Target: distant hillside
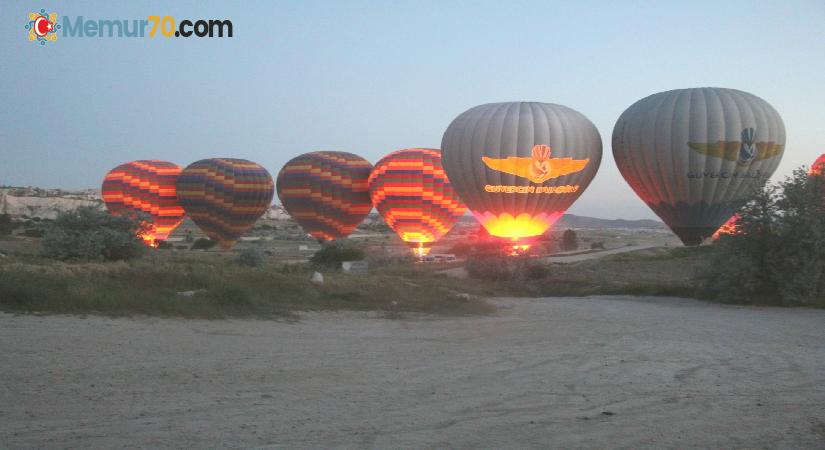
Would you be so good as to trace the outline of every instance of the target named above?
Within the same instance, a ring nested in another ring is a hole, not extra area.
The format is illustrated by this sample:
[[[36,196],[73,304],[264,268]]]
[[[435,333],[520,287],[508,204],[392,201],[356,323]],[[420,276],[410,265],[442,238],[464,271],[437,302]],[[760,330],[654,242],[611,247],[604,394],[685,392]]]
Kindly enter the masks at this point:
[[[0,191],[0,213],[9,214],[15,217],[37,217],[45,219],[54,219],[59,212],[74,209],[81,206],[93,206],[102,207],[99,190],[74,191],[52,190],[45,190],[37,188],[20,188],[2,187]],[[572,228],[593,229],[665,229],[664,223],[654,220],[645,220],[603,219],[569,214],[565,214],[554,227],[554,229]],[[291,220],[290,216],[281,205],[275,204],[264,214],[263,219],[276,220]],[[366,225],[384,222],[374,210],[365,220]],[[467,225],[474,224],[475,220],[472,216],[466,215],[460,220]]]
[[[569,214],[565,214],[552,228],[558,230],[568,228],[593,229],[667,229],[665,225],[661,221],[644,219],[638,220],[612,219],[603,219],[585,216],[581,216]],[[463,222],[475,222],[475,219],[470,215],[466,215],[460,220]]]
[[[664,223],[656,220],[640,219],[642,220],[608,219],[603,219],[569,214],[565,214],[554,227],[555,229],[566,228],[603,229],[666,229]]]
[[[36,188],[1,188],[0,193],[0,213],[10,215],[16,218],[28,218],[55,219],[60,212],[72,210],[84,206],[102,207],[102,202],[97,191],[78,191],[44,190]]]

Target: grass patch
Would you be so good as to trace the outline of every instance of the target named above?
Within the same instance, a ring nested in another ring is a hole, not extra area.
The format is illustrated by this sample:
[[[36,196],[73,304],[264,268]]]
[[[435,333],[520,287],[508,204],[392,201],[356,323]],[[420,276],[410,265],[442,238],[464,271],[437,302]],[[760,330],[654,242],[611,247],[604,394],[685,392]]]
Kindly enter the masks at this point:
[[[348,310],[455,315],[492,313],[496,308],[482,300],[464,295],[446,286],[447,282],[433,283],[426,280],[438,277],[428,272],[422,272],[420,281],[410,280],[389,271],[380,271],[361,278],[334,272],[325,273],[326,282],[322,285],[312,284],[309,279],[312,270],[308,267],[283,267],[270,265],[254,268],[228,263],[225,258],[192,258],[170,255],[166,257],[129,263],[106,263],[68,264],[31,260],[0,265],[0,309],[11,312],[38,312],[119,316],[141,315],[215,319],[235,317],[251,317],[273,319],[290,319],[302,311]]]

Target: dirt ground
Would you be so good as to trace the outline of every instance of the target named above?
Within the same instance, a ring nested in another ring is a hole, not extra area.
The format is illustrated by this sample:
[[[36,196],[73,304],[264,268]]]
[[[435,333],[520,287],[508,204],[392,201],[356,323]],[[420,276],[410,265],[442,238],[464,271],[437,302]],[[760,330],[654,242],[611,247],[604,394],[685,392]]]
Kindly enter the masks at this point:
[[[134,447],[421,448],[637,447],[676,448],[808,448],[825,446],[825,311],[725,306],[681,299],[615,297],[496,300],[501,313],[485,317],[390,319],[355,313],[309,313],[296,323],[261,321],[201,321],[0,315],[0,448],[37,447],[111,448]]]

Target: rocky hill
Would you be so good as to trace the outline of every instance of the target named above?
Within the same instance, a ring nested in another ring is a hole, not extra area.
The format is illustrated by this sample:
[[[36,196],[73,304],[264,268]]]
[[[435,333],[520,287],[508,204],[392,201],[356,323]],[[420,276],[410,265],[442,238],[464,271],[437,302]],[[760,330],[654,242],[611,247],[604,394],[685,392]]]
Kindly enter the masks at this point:
[[[98,191],[80,191],[44,190],[36,188],[0,188],[0,214],[10,214],[13,218],[29,218],[54,219],[61,212],[75,209],[84,206],[103,207]]]
[[[61,212],[75,209],[82,206],[91,206],[103,208],[103,204],[98,190],[71,191],[57,190],[47,190],[36,188],[13,188],[5,187],[0,189],[0,214],[8,214],[15,218],[30,218],[53,219]],[[614,220],[575,215],[565,214],[553,228],[557,229],[568,228],[593,229],[666,229],[662,222],[654,220],[630,220],[618,219]],[[281,204],[273,204],[269,210],[264,214],[263,219],[290,222],[291,218]],[[374,211],[365,219],[365,225],[373,225],[383,222],[379,215]],[[472,216],[468,215],[462,218],[462,222],[476,223]]]

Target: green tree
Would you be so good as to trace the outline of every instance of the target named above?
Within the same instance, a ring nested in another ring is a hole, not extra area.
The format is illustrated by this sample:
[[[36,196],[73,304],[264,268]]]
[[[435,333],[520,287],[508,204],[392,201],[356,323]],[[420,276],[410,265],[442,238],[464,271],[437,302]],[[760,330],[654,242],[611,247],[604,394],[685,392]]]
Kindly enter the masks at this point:
[[[777,207],[780,212],[779,244],[776,248],[774,258],[780,263],[773,268],[777,274],[779,296],[787,303],[814,304],[818,303],[825,306],[825,176],[809,176],[806,171],[799,169],[794,172],[793,176],[780,183],[782,194],[777,200]]]
[[[340,268],[342,262],[347,261],[352,261],[363,260],[365,257],[364,251],[346,243],[338,241],[334,241],[325,244],[312,256],[310,260],[313,264],[329,268]]]
[[[570,251],[577,250],[579,246],[577,235],[573,229],[568,229],[563,233],[562,240],[562,247],[564,251]]]
[[[136,217],[115,216],[93,207],[82,207],[75,210],[61,213],[48,227],[42,240],[42,254],[47,257],[60,260],[95,261],[103,260],[107,261],[132,259],[142,255],[145,247],[138,235],[145,231],[145,217]]]
[[[14,228],[14,225],[10,215],[8,214],[0,214],[0,235],[10,235]]]
[[[790,177],[776,186],[763,185],[752,194],[750,200],[738,214],[737,223],[739,234],[721,237],[714,253],[713,260],[706,277],[710,294],[718,298],[747,303],[801,304],[825,306],[825,248],[822,244],[825,237],[825,182],[822,177],[812,177],[800,168]]]

